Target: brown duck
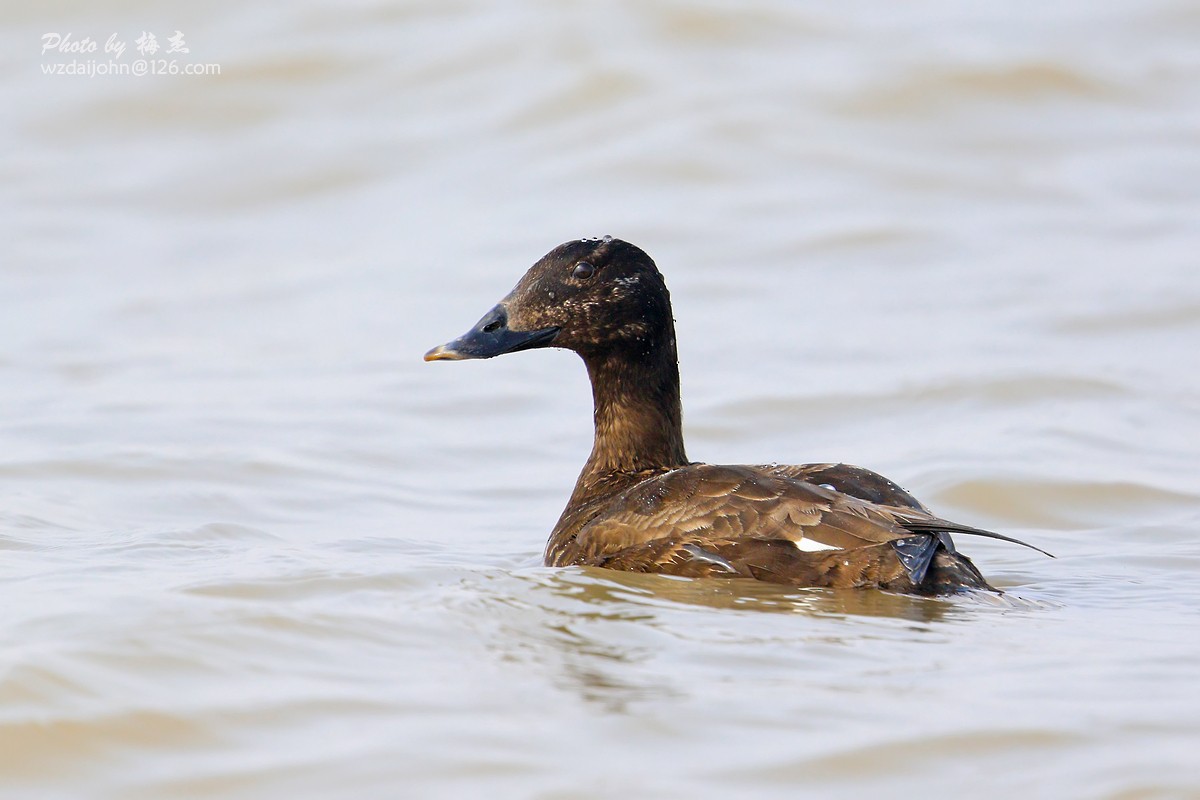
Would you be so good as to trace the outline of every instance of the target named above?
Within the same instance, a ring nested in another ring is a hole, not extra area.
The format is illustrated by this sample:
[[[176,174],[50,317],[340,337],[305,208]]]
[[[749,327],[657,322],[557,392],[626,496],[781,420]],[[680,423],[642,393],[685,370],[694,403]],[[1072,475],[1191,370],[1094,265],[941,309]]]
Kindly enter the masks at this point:
[[[899,486],[870,470],[842,464],[720,466],[689,461],[684,449],[675,332],[668,290],[652,259],[637,246],[609,237],[568,242],[555,248],[531,267],[514,289],[466,334],[425,354],[426,361],[486,358],[544,346],[574,350],[586,362],[594,397],[595,443],[565,509],[550,535],[543,559],[548,566],[588,565],[628,571],[695,577],[743,577],[803,587],[877,588],[906,593],[937,594],[967,589],[993,589],[969,559],[956,550],[951,533],[973,534],[1023,544],[1006,536],[939,519]]]

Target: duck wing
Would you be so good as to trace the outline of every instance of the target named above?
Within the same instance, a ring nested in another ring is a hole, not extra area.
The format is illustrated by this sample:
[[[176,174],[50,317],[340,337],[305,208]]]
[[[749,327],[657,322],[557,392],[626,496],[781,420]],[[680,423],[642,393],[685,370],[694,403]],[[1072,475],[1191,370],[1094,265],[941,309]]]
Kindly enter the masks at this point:
[[[576,545],[589,556],[597,556],[656,539],[687,534],[695,538],[728,539],[745,537],[783,540],[802,552],[854,548],[883,543],[912,535],[901,523],[908,520],[936,524],[936,517],[914,509],[879,505],[797,478],[776,474],[758,467],[695,464],[648,478],[612,497],[575,535]]]
[[[912,508],[928,513],[927,509],[914,497],[895,483],[880,474],[861,467],[840,463],[818,463],[801,465],[761,465],[752,468],[767,474],[811,483],[876,504],[905,508]]]
[[[939,557],[985,588],[986,583],[966,558],[956,553],[950,531],[1015,541],[1001,535],[944,521],[919,508],[879,504],[801,479],[805,468],[819,474],[844,465],[815,465],[811,468],[695,465],[653,476],[616,495],[573,536],[559,563],[588,564],[626,570],[686,575],[739,575],[795,585],[822,586],[881,586],[908,591],[918,589]]]

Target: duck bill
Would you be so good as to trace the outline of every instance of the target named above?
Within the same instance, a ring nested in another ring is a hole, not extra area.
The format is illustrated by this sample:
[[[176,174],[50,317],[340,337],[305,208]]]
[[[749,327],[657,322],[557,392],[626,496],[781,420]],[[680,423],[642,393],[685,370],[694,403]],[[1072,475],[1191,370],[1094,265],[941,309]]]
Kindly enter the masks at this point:
[[[550,345],[559,331],[557,327],[528,331],[517,331],[509,328],[507,311],[503,304],[499,304],[490,311],[467,333],[450,342],[436,347],[427,352],[424,357],[424,361],[478,359],[489,358],[509,353]]]

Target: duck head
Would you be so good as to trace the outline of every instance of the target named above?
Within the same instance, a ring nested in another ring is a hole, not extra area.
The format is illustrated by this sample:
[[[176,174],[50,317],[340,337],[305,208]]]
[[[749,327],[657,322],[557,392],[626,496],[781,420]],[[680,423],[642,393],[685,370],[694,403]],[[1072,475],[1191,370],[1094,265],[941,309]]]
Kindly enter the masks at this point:
[[[573,350],[588,359],[619,351],[627,357],[646,356],[659,345],[675,345],[669,296],[663,280],[651,258],[638,247],[618,239],[607,237],[566,242],[550,251],[529,269],[513,290],[465,334],[424,354],[425,361],[489,358],[502,354],[543,347],[557,347]]]

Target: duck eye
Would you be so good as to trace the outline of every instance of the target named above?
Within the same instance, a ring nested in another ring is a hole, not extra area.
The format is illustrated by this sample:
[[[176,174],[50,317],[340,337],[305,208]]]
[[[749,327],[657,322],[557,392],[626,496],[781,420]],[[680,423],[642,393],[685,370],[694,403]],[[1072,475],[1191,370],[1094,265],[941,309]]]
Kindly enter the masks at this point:
[[[589,279],[594,273],[594,267],[590,263],[581,261],[575,265],[572,274],[573,277],[577,279],[584,280]]]

